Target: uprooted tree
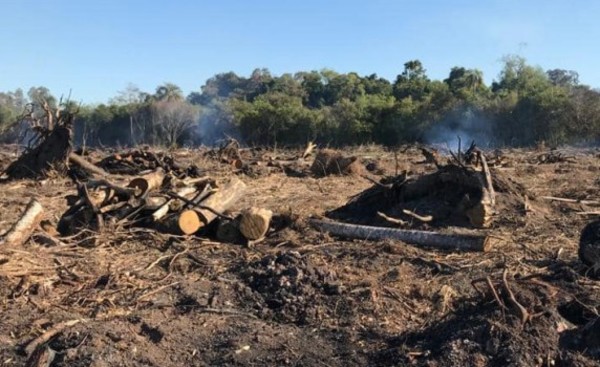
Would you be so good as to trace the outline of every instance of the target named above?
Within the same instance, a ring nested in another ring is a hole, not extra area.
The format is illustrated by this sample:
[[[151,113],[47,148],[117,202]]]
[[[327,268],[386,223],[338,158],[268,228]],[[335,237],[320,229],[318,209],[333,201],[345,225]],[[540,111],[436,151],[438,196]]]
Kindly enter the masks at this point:
[[[28,123],[30,127],[26,133],[25,138],[28,138],[26,149],[16,161],[9,165],[5,172],[8,177],[12,179],[33,178],[46,176],[51,171],[56,171],[64,175],[68,169],[68,162],[72,147],[73,123],[76,112],[66,107],[69,103],[65,105],[61,104],[56,108],[52,108],[46,101],[42,101],[41,105],[42,113],[39,117],[35,112],[33,104],[29,105],[21,120]]]

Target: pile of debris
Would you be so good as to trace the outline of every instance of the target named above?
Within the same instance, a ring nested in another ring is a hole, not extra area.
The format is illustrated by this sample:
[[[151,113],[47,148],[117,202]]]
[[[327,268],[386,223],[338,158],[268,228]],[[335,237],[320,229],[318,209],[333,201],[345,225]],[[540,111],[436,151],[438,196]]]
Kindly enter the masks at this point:
[[[142,150],[137,149],[122,153],[116,153],[106,157],[99,162],[98,166],[102,168],[107,172],[111,174],[134,175],[138,175],[142,172],[162,168],[164,171],[171,172],[180,178],[184,176],[191,177],[197,177],[202,174],[201,169],[194,165],[184,167],[177,163],[172,156],[163,152],[154,152],[147,148]]]
[[[277,153],[259,148],[242,148],[237,140],[229,138],[218,148],[209,150],[204,155],[208,157],[231,166],[234,171],[253,177],[276,172],[282,172],[291,177],[323,177],[331,175],[364,175],[365,169],[356,156],[346,156],[340,152],[332,149],[320,149],[312,162],[308,159],[314,154],[317,145],[310,141],[304,150],[295,155]],[[373,166],[372,170],[377,169]]]
[[[575,156],[565,154],[557,150],[551,150],[551,151],[537,155],[531,159],[530,163],[537,164],[545,164],[566,163],[572,163],[576,162]]]
[[[328,217],[350,223],[340,223],[321,221],[312,221],[316,227],[342,236],[364,238],[394,238],[411,243],[437,247],[484,251],[490,248],[490,239],[485,232],[476,232],[468,234],[447,233],[447,229],[458,227],[476,229],[488,229],[492,227],[495,219],[505,211],[531,212],[534,198],[526,189],[497,173],[492,175],[483,152],[472,144],[466,152],[453,153],[447,163],[442,163],[436,155],[426,154],[426,162],[435,164],[437,171],[420,175],[414,175],[404,172],[394,177],[386,177],[370,188],[352,198],[346,205],[327,213]],[[431,231],[431,228],[440,228],[446,231],[443,233]]]

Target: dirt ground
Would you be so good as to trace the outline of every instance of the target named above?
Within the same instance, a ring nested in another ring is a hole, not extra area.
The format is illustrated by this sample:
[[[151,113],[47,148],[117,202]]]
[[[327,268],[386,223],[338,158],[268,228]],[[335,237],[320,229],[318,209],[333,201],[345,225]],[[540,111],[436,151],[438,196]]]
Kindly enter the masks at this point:
[[[565,162],[539,164],[538,151],[502,150],[509,164],[492,170],[527,188],[533,208],[502,213],[488,232],[498,240],[490,252],[444,252],[393,241],[341,240],[315,230],[305,223],[310,215],[320,216],[345,204],[349,198],[374,185],[371,181],[357,176],[292,177],[280,172],[267,175],[238,175],[248,186],[248,192],[234,210],[256,205],[296,218],[290,226],[270,234],[264,241],[248,246],[220,243],[210,238],[168,236],[147,229],[117,230],[88,234],[96,239],[94,246],[67,238],[59,246],[49,246],[33,238],[20,248],[0,248],[0,366],[26,366],[26,345],[38,336],[64,322],[74,322],[50,339],[47,350],[55,354],[49,366],[283,366],[600,366],[600,283],[577,258],[579,232],[594,216],[577,214],[594,210],[594,206],[546,200],[542,196],[600,200],[600,151],[571,149],[566,152],[575,158]],[[0,234],[11,226],[32,196],[38,199],[46,209],[45,218],[55,223],[67,207],[65,196],[76,191],[68,178],[0,182]],[[424,159],[415,147],[393,153],[373,146],[353,149],[364,165],[377,163],[378,173],[390,175],[406,169],[414,174],[436,170],[433,165],[419,163]],[[195,163],[219,181],[233,174],[231,167],[208,159],[197,151],[181,150],[174,153],[177,160]],[[0,170],[15,159],[14,147],[0,147]],[[509,302],[511,292],[518,305]]]

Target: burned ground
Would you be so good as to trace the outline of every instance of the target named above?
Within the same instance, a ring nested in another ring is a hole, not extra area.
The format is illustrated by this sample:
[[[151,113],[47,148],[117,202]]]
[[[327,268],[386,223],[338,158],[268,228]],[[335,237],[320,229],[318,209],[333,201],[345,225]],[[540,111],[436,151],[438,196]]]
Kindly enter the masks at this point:
[[[598,174],[600,167],[596,151],[573,150],[563,153],[571,159],[539,162],[540,152],[507,150],[501,155],[511,163],[491,170],[508,179],[505,187],[497,186],[501,211],[489,232],[500,241],[488,252],[444,252],[391,241],[340,240],[310,228],[304,220],[311,215],[323,215],[345,205],[349,198],[373,186],[372,182],[359,176],[293,177],[281,172],[237,169],[200,151],[182,150],[173,153],[178,162],[192,163],[217,180],[237,173],[249,189],[235,209],[256,206],[287,214],[293,221],[252,246],[221,243],[208,238],[171,236],[144,228],[89,233],[96,241],[88,242],[67,238],[53,247],[34,237],[20,248],[0,248],[0,364],[19,367],[27,362],[25,347],[34,339],[65,321],[78,320],[76,324],[62,329],[46,344],[55,354],[51,366],[164,366],[259,365],[338,366],[356,365],[479,366],[600,366],[600,344],[599,325],[600,285],[577,256],[580,231],[593,217],[577,213],[594,211],[594,205],[544,200],[543,195],[584,200],[599,198]],[[0,183],[0,233],[9,228],[32,196],[37,198],[46,209],[46,218],[55,224],[68,205],[64,197],[77,191],[70,179],[52,176],[46,179],[12,181]],[[361,148],[350,152],[366,165],[376,164],[378,173],[410,172],[417,174],[435,171],[433,164],[421,164],[421,153],[413,147],[395,155],[377,148]],[[2,148],[0,167],[5,168],[15,158],[13,146]],[[527,320],[511,302],[511,295],[527,310]],[[107,155],[100,151],[91,153],[98,161]],[[531,204],[527,210],[522,196],[526,191]],[[502,190],[520,195],[503,195]]]

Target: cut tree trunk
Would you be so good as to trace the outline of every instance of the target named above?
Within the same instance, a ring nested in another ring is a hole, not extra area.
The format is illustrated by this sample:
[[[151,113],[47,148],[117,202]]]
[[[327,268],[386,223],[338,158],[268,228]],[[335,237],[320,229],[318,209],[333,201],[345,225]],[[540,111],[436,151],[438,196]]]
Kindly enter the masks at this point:
[[[240,220],[239,229],[244,237],[249,240],[256,240],[264,237],[268,230],[273,215],[272,211],[266,209],[253,207],[242,211]]]
[[[195,210],[200,216],[202,222],[202,226],[206,226],[219,216],[217,213],[222,213],[231,208],[243,195],[246,189],[246,185],[240,180],[234,177],[226,184],[217,191],[201,202],[199,206]]]
[[[0,239],[0,245],[9,246],[19,246],[25,243],[39,224],[42,218],[43,212],[43,206],[35,199],[31,199],[22,215],[19,219]]]
[[[155,210],[152,214],[152,220],[156,222],[166,216],[169,211],[176,211],[183,207],[183,203],[178,203],[178,199],[169,199],[165,204]],[[177,195],[183,197],[187,198],[191,196],[198,191],[193,187],[184,187],[177,191]]]
[[[69,153],[69,161],[74,164],[78,166],[85,171],[92,175],[95,175],[103,177],[109,176],[109,173],[102,169],[102,168],[95,165],[90,162],[88,162],[85,158],[74,153]]]
[[[159,167],[154,171],[144,175],[140,177],[135,178],[128,183],[128,187],[135,188],[137,192],[136,197],[144,197],[151,191],[157,189],[161,187],[165,177],[165,173],[163,169]]]
[[[166,231],[173,234],[182,235],[190,235],[195,233],[199,230],[201,226],[201,222],[198,214],[193,210],[185,210],[180,213],[175,213],[167,217],[164,222],[163,225]]]
[[[406,230],[391,228],[350,224],[312,219],[309,222],[313,227],[336,236],[357,239],[373,240],[394,239],[415,245],[431,247],[446,250],[477,251],[488,251],[491,247],[491,239],[487,236],[477,235],[445,234],[427,231],[411,230]]]

